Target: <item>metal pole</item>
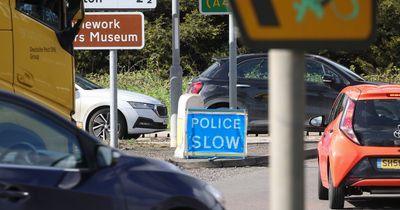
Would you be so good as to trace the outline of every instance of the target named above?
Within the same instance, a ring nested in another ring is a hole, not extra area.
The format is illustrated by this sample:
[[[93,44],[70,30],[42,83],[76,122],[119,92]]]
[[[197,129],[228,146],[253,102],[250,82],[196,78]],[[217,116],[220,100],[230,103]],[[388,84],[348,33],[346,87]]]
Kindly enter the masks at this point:
[[[303,131],[305,98],[304,95],[305,90],[304,83],[304,53],[298,51],[273,49],[269,51],[269,89],[270,93],[269,106],[269,112],[271,143],[271,177],[270,181],[271,191],[271,210],[304,210],[304,182],[303,141],[304,135]]]
[[[236,109],[237,107],[237,55],[237,41],[235,31],[235,24],[234,17],[232,13],[230,13],[229,16],[229,105],[231,109]]]
[[[118,121],[117,116],[117,65],[118,61],[117,54],[117,50],[110,50],[110,88],[111,94],[110,115],[110,146],[116,148],[118,148],[117,123]]]
[[[182,68],[180,65],[180,56],[179,33],[179,0],[172,0],[172,66],[170,72],[170,102],[171,107],[170,130],[170,147],[177,147],[177,118],[178,104],[179,98],[182,94]]]

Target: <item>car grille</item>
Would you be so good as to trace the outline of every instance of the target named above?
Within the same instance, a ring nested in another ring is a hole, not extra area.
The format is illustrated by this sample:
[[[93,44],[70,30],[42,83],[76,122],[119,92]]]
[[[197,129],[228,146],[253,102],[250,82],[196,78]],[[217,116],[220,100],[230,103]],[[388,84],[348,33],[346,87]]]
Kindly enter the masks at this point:
[[[136,122],[133,128],[140,128],[157,129],[165,129],[167,128],[167,124],[166,124],[155,122],[151,119],[147,118],[139,117]]]
[[[158,115],[161,116],[166,116],[168,115],[167,108],[168,107],[162,106],[157,106],[156,109]]]

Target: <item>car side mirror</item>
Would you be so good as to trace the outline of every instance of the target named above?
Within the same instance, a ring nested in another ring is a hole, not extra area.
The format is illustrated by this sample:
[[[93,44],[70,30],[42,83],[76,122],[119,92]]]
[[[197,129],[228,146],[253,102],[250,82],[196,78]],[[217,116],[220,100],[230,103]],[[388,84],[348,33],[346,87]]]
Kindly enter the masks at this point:
[[[324,83],[329,83],[330,84],[335,82],[335,80],[333,76],[331,75],[325,75],[327,74],[323,75],[322,80]]]
[[[324,127],[326,126],[325,121],[325,116],[317,116],[312,118],[311,118],[309,122],[310,125],[316,127]]]
[[[79,32],[80,27],[83,21],[85,16],[84,9],[84,5],[83,1],[79,1],[79,6],[72,6],[73,10],[67,9],[66,13],[67,13],[67,20],[69,23],[67,24],[72,24],[72,30],[77,33],[75,35]],[[67,2],[66,4],[68,5],[69,3]],[[71,3],[72,5],[72,2]]]
[[[96,156],[97,164],[99,168],[109,167],[115,165],[118,161],[121,155],[119,152],[107,146],[101,145],[99,147],[98,145],[96,152]]]

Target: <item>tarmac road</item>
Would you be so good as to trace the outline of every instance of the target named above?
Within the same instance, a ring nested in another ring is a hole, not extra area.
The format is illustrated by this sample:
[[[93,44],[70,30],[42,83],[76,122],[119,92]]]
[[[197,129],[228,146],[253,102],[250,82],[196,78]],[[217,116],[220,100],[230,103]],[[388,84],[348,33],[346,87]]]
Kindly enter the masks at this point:
[[[224,194],[226,202],[226,210],[265,210],[269,209],[269,197],[270,193],[273,193],[269,187],[269,168],[263,167],[247,173],[242,173],[213,182],[211,183]],[[315,159],[305,161],[305,210],[324,210],[329,209],[328,205],[328,201],[320,201],[317,197],[317,161]],[[345,209],[400,209],[400,196],[394,196],[388,197],[364,195],[365,196],[353,196],[346,199],[345,205]]]
[[[232,167],[230,168],[210,168],[182,169],[187,173],[213,184],[224,194],[227,210],[265,210],[269,209],[269,197],[270,193],[269,182],[269,167]],[[139,139],[139,143],[128,147],[124,150],[127,154],[132,155],[148,157],[166,160],[173,156],[174,149],[169,147],[169,138],[165,137],[164,138],[157,137],[153,138],[143,138]],[[328,201],[320,201],[317,197],[317,163],[316,159],[305,160],[305,204],[305,210],[323,210],[328,209]],[[346,199],[345,205],[345,209],[395,209],[400,210],[400,196],[393,196],[386,198],[379,196],[353,196]],[[264,136],[252,137],[253,143],[248,146],[249,151],[253,154],[260,155],[268,154],[269,138]],[[305,148],[310,147],[315,147],[319,136],[315,135],[306,137],[306,141],[309,145],[305,144]],[[255,144],[254,142],[262,142]]]
[[[120,142],[124,152],[129,155],[166,160],[173,159],[175,148],[169,148],[169,138],[159,136],[154,138],[140,138],[134,145],[126,145],[126,142],[122,141]],[[209,182],[213,182],[238,175],[254,172],[261,170],[266,167],[236,167],[214,168],[204,168],[200,167],[195,169],[182,169],[190,174],[203,180]],[[265,136],[253,137],[248,138],[251,143],[249,143],[247,148],[249,156],[256,157],[269,155],[269,138]],[[320,136],[311,136],[306,138],[304,146],[305,149],[311,149],[316,148],[316,140]],[[182,162],[187,162],[192,166],[193,160],[182,160]]]

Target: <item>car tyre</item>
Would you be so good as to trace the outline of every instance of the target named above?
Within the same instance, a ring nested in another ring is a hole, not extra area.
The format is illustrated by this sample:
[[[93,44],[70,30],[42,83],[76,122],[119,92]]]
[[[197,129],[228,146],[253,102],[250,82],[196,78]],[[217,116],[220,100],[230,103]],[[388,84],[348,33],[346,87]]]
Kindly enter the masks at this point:
[[[109,140],[110,138],[110,113],[109,108],[103,108],[98,110],[90,117],[89,122],[88,129],[90,134],[94,135],[97,138],[103,141]],[[127,126],[123,116],[119,111],[118,113],[118,129],[117,134],[119,139],[123,139],[126,134],[127,130]]]
[[[344,205],[344,189],[342,185],[337,186],[339,187],[334,187],[333,185],[332,176],[330,172],[329,173],[329,207],[332,209],[343,209]]]
[[[319,171],[318,169],[318,196],[319,200],[327,200],[329,199],[328,190],[328,189],[323,186],[321,177],[320,172],[320,168],[318,167]]]

